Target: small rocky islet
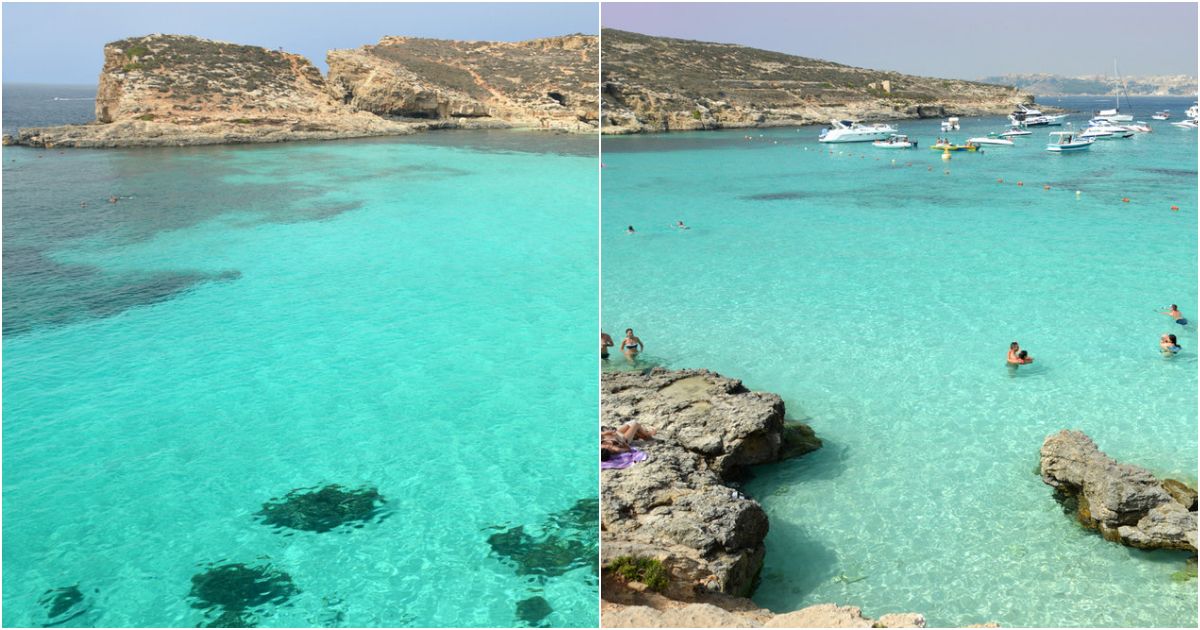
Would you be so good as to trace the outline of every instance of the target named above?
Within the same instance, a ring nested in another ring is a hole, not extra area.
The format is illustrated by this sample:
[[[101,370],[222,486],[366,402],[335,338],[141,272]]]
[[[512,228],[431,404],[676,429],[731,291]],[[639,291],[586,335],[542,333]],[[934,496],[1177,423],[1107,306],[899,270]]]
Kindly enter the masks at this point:
[[[406,135],[423,130],[523,128],[577,133],[596,131],[599,115],[597,88],[598,36],[571,35],[516,42],[467,42],[405,37],[383,37],[378,44],[328,52],[329,76],[325,76],[306,58],[282,51],[173,34],[153,34],[107,43],[96,97],[96,121],[88,124],[20,129],[16,137],[4,136],[4,143],[50,148],[86,148],[175,146],[315,140]]]

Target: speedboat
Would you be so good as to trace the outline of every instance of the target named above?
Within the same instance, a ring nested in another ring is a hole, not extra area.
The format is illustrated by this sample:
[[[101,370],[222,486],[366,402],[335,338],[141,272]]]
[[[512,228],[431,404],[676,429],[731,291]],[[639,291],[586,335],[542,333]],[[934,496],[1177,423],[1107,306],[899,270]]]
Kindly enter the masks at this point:
[[[888,125],[883,124],[863,125],[856,122],[832,120],[833,129],[823,129],[819,138],[819,142],[835,143],[840,142],[862,142],[880,140],[884,140],[896,133],[897,129]]]
[[[959,119],[956,117],[949,117],[947,121],[943,121],[941,124],[941,130],[944,131],[959,130]]]
[[[1170,123],[1174,126],[1191,129],[1195,129],[1200,127],[1200,123],[1194,118],[1190,118],[1178,122]]]
[[[1022,129],[1018,127],[1014,126],[1007,131],[997,134],[1001,137],[1010,138],[1016,136],[1032,135],[1032,132]]]
[[[1078,135],[1081,138],[1107,139],[1114,138],[1127,138],[1132,136],[1134,132],[1124,127],[1110,123],[1107,119],[1094,118],[1089,123]]]
[[[1162,110],[1164,111],[1156,112],[1152,117],[1152,119],[1157,120],[1167,120],[1170,118],[1170,114],[1169,110]]]
[[[1135,132],[1152,132],[1153,128],[1144,121],[1138,121],[1134,123],[1126,125],[1120,125],[1125,129]]]
[[[968,140],[968,145],[983,145],[1006,146],[1014,146],[1014,142],[1010,139],[1000,137],[995,134],[990,134],[986,137],[982,137],[972,138]]]
[[[1199,103],[1194,104],[1186,111],[1186,115],[1188,118],[1195,119],[1200,116],[1200,101]]]
[[[915,142],[909,141],[906,135],[894,134],[885,140],[877,140],[873,142],[873,146],[881,148],[896,149],[905,149],[917,146]]]
[[[1128,114],[1121,114],[1119,109],[1107,109],[1105,110],[1100,110],[1094,114],[1094,118],[1100,118],[1114,123],[1121,122],[1133,122],[1133,116]]]
[[[1047,150],[1053,152],[1071,152],[1089,149],[1096,140],[1079,138],[1072,130],[1052,132],[1049,134],[1050,142],[1047,146]]]

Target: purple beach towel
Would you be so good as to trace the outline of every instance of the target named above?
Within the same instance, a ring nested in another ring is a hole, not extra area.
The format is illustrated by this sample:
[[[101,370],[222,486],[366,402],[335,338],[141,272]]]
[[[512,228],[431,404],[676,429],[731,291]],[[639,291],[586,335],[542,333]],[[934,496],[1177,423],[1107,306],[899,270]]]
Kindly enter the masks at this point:
[[[607,461],[601,461],[601,469],[618,469],[630,466],[637,462],[645,460],[649,455],[645,452],[634,447],[631,451],[612,457]]]

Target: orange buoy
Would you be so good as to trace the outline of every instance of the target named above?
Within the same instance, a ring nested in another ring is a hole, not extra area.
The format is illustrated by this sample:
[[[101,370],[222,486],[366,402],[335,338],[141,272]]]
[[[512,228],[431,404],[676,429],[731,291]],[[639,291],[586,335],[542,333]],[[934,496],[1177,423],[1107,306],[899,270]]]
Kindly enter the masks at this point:
[[[1044,189],[1048,190],[1051,188],[1048,186],[1044,186]]]
[[[1180,209],[1176,206],[1171,206],[1170,210],[1177,210]]]
[[[1023,182],[1018,182],[1017,185],[1019,186],[1023,186]]]
[[[930,171],[933,169],[930,167],[929,167],[926,169]]]
[[[910,166],[911,166],[911,163],[908,163],[905,165]]]
[[[1127,198],[1123,198],[1122,201],[1124,202],[1128,202],[1131,201]]]
[[[1002,179],[997,179],[998,184],[999,183],[1003,181]]]
[[[945,174],[950,174],[950,173],[949,171],[945,171]]]

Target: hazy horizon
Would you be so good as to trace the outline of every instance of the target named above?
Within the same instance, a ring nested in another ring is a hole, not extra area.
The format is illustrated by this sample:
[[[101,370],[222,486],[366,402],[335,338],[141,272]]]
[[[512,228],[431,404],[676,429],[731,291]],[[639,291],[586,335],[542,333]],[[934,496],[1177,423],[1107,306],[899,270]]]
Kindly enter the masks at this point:
[[[1008,74],[1051,74],[1070,77],[1114,74],[1114,58],[1122,76],[1197,76],[1197,2],[1120,3],[1116,2],[1002,3],[947,2],[925,3],[861,2],[817,3],[721,3],[611,2],[602,4],[601,26],[654,36],[739,45],[875,70],[893,71],[917,76],[971,80]],[[1081,24],[1088,19],[1107,20],[1121,29],[1102,33],[1083,31]]]

